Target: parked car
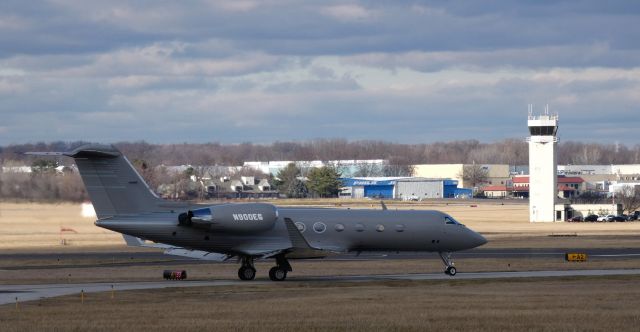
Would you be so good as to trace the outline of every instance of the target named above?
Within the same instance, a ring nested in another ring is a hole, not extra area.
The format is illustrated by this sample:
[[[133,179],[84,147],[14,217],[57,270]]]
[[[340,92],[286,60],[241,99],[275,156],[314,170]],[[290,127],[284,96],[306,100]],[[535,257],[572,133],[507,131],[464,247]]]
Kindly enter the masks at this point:
[[[597,215],[593,214],[589,215],[584,218],[584,221],[593,222],[597,221],[598,217]]]
[[[597,219],[598,222],[603,222],[607,221],[608,216],[604,215],[606,216],[599,216]]]
[[[633,221],[637,220],[637,216],[633,214],[631,214],[627,216],[627,221]]]
[[[626,221],[626,217],[625,217],[621,215],[617,215],[619,216],[614,216],[611,221],[619,222],[623,222]]]
[[[575,216],[571,218],[567,221],[574,222],[581,222],[583,221],[583,217],[581,216]]]

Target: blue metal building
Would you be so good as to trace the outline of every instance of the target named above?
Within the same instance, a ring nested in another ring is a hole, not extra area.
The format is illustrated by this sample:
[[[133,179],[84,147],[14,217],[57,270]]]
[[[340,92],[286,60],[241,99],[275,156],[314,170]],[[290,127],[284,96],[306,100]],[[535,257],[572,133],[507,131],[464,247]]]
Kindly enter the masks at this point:
[[[443,182],[443,198],[471,198],[473,194],[472,189],[468,188],[458,188],[458,181],[454,180],[445,179]]]
[[[354,198],[381,198],[386,199],[419,200],[433,198],[467,198],[472,196],[472,189],[458,188],[458,181],[447,179],[434,179],[403,177],[391,177],[387,178],[341,178],[345,190],[341,193],[341,197]]]
[[[394,194],[395,178],[379,179],[381,180],[372,179],[344,178],[340,178],[344,187],[351,188],[351,197],[354,198],[365,198],[363,197],[376,198],[393,199]]]

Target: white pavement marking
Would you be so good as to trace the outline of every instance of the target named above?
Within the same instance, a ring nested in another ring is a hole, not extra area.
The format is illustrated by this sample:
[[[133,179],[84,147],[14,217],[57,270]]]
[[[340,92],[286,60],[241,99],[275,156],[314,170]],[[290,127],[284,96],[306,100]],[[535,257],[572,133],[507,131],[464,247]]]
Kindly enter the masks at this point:
[[[105,292],[112,290],[112,286],[115,291],[150,289],[155,289],[175,287],[221,286],[236,285],[242,283],[239,281],[180,281],[166,282],[137,282],[103,283],[52,284],[20,285],[0,285],[0,304],[15,303],[17,297],[19,302],[30,301],[45,298],[75,294],[79,294],[82,290],[86,293]],[[267,283],[258,281],[253,283]]]
[[[640,254],[591,254],[590,257],[627,257],[640,256]]]
[[[74,294],[79,294],[82,290],[86,293],[104,292],[111,291],[112,287],[117,291],[181,287],[218,286],[245,285],[269,284],[273,282],[260,280],[256,281],[221,280],[217,281],[181,281],[98,283],[56,284],[22,285],[0,285],[0,304],[14,303],[17,297],[20,302]],[[632,275],[640,275],[640,269],[612,269],[610,270],[583,270],[500,272],[490,272],[460,273],[452,277],[443,273],[433,274],[406,274],[384,275],[370,275],[323,277],[293,277],[289,279],[291,282],[320,281],[347,282],[359,282],[393,280],[431,280],[482,279],[529,278],[552,277],[597,276]]]

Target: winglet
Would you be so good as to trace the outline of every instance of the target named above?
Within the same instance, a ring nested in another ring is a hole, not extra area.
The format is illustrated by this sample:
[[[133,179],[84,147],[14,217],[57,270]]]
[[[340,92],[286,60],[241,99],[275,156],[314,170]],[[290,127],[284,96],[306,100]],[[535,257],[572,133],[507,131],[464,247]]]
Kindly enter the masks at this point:
[[[290,239],[294,248],[305,249],[313,249],[306,240],[302,235],[294,223],[290,218],[284,218],[284,219]]]
[[[140,238],[125,234],[122,234],[125,241],[128,246],[144,246],[145,242],[141,239]]]
[[[387,209],[387,207],[385,203],[383,203],[385,202],[381,200],[380,203],[383,211],[386,211]]]

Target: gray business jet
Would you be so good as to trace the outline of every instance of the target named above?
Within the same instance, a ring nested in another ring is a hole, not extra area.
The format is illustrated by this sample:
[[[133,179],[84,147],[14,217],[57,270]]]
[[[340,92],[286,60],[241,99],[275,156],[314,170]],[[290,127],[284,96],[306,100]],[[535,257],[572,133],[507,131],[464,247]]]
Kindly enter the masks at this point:
[[[321,258],[340,253],[371,251],[419,251],[438,252],[445,265],[445,273],[452,276],[457,273],[450,252],[474,248],[487,242],[484,237],[461,224],[450,216],[439,211],[391,211],[383,204],[380,210],[304,208],[284,208],[265,203],[245,203],[206,205],[163,200],[154,194],[124,155],[113,146],[88,144],[69,152],[30,152],[31,155],[66,156],[74,159],[98,217],[95,225],[124,234],[128,244],[135,244],[137,239],[156,242],[170,253],[197,256],[204,259],[225,260],[236,256],[242,262],[237,274],[241,280],[254,280],[256,273],[253,260],[273,258],[276,265],[268,271],[271,280],[282,281],[292,269],[288,259]]]

